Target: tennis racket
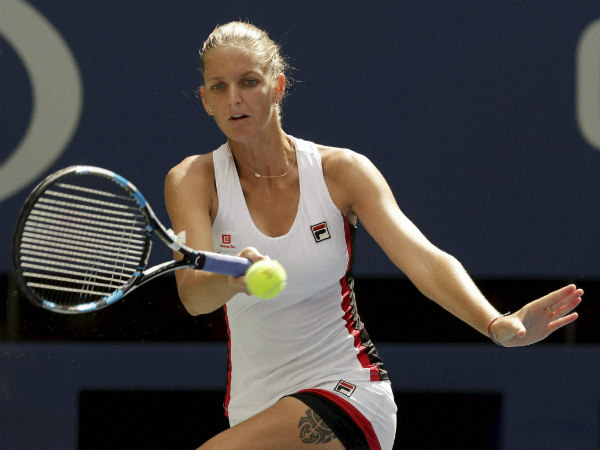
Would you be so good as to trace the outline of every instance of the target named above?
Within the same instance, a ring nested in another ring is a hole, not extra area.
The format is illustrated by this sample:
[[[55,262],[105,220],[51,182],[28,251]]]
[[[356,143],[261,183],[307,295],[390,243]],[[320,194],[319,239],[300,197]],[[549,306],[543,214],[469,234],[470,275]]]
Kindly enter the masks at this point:
[[[141,285],[163,274],[182,268],[193,268],[221,274],[237,276],[245,274],[251,263],[247,258],[194,250],[184,245],[172,230],[165,228],[157,218],[144,197],[131,182],[111,171],[91,166],[71,166],[48,176],[29,195],[18,217],[12,243],[12,261],[17,284],[26,297],[37,305],[54,312],[75,314],[99,310],[117,301]],[[146,269],[155,234],[168,246],[184,256],[180,261],[169,261]]]

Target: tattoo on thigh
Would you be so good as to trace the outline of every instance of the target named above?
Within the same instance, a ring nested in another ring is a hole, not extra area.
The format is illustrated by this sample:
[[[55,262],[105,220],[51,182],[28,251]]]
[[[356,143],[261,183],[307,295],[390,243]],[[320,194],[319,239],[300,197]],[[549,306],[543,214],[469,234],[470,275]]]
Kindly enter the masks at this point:
[[[317,443],[326,443],[336,439],[336,436],[332,430],[322,418],[310,408],[306,410],[306,415],[301,418],[298,424],[300,440],[304,443],[310,444]]]

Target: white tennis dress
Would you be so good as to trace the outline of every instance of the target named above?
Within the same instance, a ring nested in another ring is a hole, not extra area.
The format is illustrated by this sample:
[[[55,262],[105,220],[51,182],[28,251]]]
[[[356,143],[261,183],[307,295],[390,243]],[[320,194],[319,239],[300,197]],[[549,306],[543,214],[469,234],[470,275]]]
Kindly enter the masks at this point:
[[[266,300],[240,293],[228,301],[225,307],[229,336],[229,361],[228,384],[225,408],[232,425],[241,422],[272,405],[285,395],[330,384],[335,387],[341,379],[347,382],[385,382],[390,392],[387,373],[357,313],[351,272],[352,246],[355,229],[344,217],[331,198],[324,179],[320,155],[315,143],[294,139],[299,173],[300,197],[296,218],[288,234],[276,237],[265,236],[253,223],[245,201],[232,154],[226,143],[213,153],[219,208],[212,229],[215,251],[234,255],[249,245],[278,261],[285,267],[288,275],[287,287],[275,298]]]

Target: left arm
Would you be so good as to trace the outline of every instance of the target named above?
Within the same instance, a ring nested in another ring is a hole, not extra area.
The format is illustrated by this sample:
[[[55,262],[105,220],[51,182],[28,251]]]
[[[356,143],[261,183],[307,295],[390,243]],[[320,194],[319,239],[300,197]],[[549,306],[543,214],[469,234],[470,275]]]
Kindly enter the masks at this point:
[[[355,215],[390,259],[411,281],[423,294],[486,336],[489,323],[500,314],[485,298],[458,260],[434,246],[401,211],[384,177],[366,157],[348,150],[332,149],[322,149],[325,178],[333,199],[342,212],[348,217]],[[579,304],[582,291],[571,285],[526,305],[516,313],[495,320],[491,330],[495,339],[504,346],[527,345],[542,339],[552,332],[576,319],[577,313],[566,315]],[[550,304],[554,305],[552,316],[540,312]]]

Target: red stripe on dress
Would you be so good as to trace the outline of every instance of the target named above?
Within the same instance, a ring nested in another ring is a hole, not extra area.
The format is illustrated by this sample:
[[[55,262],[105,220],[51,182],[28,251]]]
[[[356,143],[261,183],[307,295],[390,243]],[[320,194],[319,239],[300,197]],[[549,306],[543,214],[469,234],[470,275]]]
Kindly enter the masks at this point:
[[[370,381],[380,381],[380,373],[378,367],[370,361],[363,343],[361,339],[360,331],[355,327],[356,323],[352,310],[351,297],[352,292],[348,284],[346,276],[343,276],[340,280],[341,288],[343,317],[346,323],[346,327],[349,333],[354,339],[354,347],[358,349],[357,357],[362,367],[370,370]],[[348,257],[348,263],[346,273],[350,271],[351,267],[352,253],[352,240],[349,223],[345,216],[343,218]]]
[[[299,392],[306,392],[315,394],[325,398],[333,403],[347,413],[351,418],[363,432],[370,450],[381,450],[381,446],[371,423],[359,410],[346,400],[335,394],[329,391],[320,389],[306,389]]]
[[[223,305],[228,338],[228,363],[227,384],[225,400],[224,405],[224,412],[226,417],[229,417],[228,412],[228,407],[230,402],[231,386],[232,363],[231,360],[231,337],[226,305]]]

